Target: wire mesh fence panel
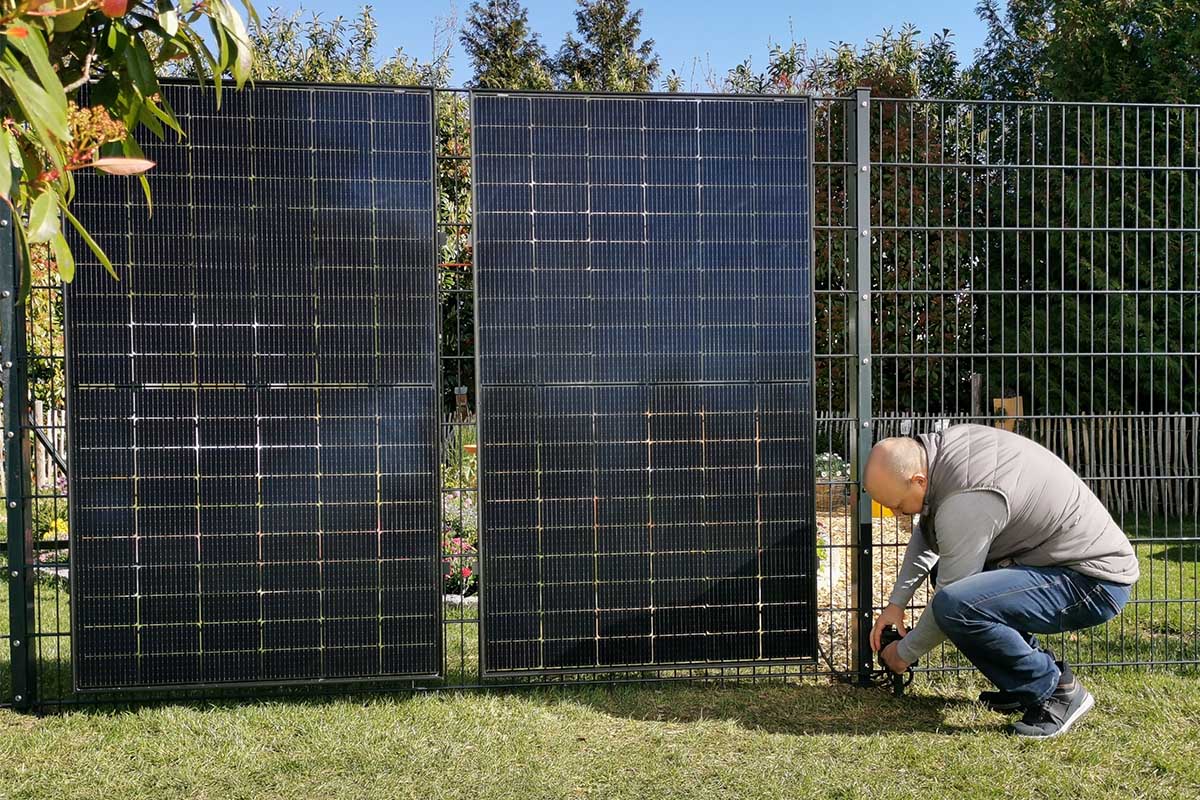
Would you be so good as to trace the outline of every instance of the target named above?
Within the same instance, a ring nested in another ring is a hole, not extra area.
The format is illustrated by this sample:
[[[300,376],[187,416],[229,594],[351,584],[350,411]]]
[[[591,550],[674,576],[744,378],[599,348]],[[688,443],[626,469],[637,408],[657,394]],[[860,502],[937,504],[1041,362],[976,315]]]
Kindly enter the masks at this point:
[[[1072,466],[1105,503],[1134,544],[1143,574],[1124,613],[1101,627],[1052,637],[1048,643],[1073,662],[1091,664],[1193,663],[1200,659],[1200,541],[1196,513],[1198,289],[1200,272],[1200,107],[872,99],[870,113],[872,176],[872,317],[877,434],[921,432],[968,419],[1014,430],[1046,446]],[[883,592],[902,555],[905,536],[877,541]],[[961,666],[958,654],[945,649],[928,662],[934,668]]]
[[[596,672],[487,677],[481,672],[479,616],[473,601],[484,588],[478,507],[477,375],[476,306],[471,108],[465,91],[431,92],[437,241],[441,340],[440,427],[427,466],[442,479],[440,559],[430,523],[430,598],[443,594],[437,678],[420,685],[492,686],[581,681],[645,681],[672,678],[731,680],[829,675],[862,679],[871,662],[862,635],[890,592],[912,525],[876,506],[857,489],[864,450],[873,440],[968,422],[1005,426],[1050,448],[1087,481],[1134,543],[1143,575],[1125,612],[1103,626],[1046,641],[1075,664],[1180,665],[1200,662],[1200,462],[1196,377],[1200,348],[1200,107],[817,97],[810,101],[814,422],[810,486],[815,490],[816,662],[723,667],[603,664]],[[35,688],[38,702],[74,702],[70,574],[77,535],[95,536],[109,521],[91,520],[88,535],[67,511],[67,452],[114,430],[65,413],[63,293],[51,265],[35,258],[31,296],[21,319],[28,358],[4,375],[29,374],[28,405],[5,418],[22,433],[8,443],[10,532],[1,626],[20,625],[23,653],[5,626],[0,651],[0,692],[11,702],[17,683]],[[229,261],[215,247],[244,248],[236,208],[213,199],[263,191],[298,152],[320,152],[294,191],[310,199],[320,183],[326,256],[375,247],[362,261],[378,266],[391,245],[353,220],[365,184],[375,201],[401,200],[386,176],[358,174],[378,167],[383,152],[355,159],[355,120],[316,120],[338,111],[336,102],[263,140],[249,131],[253,93],[231,97],[228,116],[185,145],[161,144],[152,181],[163,222],[197,219],[180,242],[141,227],[136,185],[89,199],[81,180],[81,202],[121,230],[108,246],[121,264],[172,262],[171,253]],[[190,363],[235,372],[248,340],[236,326],[216,331],[197,316],[196,334],[184,321],[168,332],[126,327],[121,335],[151,368],[170,371],[180,337],[193,336]],[[189,394],[191,412],[169,405],[137,421],[150,428],[169,419],[205,421],[199,405],[237,388],[218,381],[202,399],[199,383],[172,382],[167,375],[141,388],[159,398]],[[945,645],[921,662],[934,670],[970,667]],[[189,592],[163,592],[145,606],[146,615],[179,609]],[[192,471],[144,488],[170,496],[170,481],[211,481],[197,460]],[[231,578],[201,552],[186,564],[214,581]],[[227,263],[229,314],[237,310],[241,277]],[[112,505],[93,483],[82,489],[92,510],[113,510]],[[355,647],[362,629],[355,611],[337,633]],[[161,515],[172,503],[142,503],[137,491],[133,514]],[[401,337],[378,336],[378,352],[400,355]],[[284,251],[299,246],[274,227],[267,234]],[[99,266],[81,263],[82,284],[100,280]],[[253,203],[247,213],[270,227],[276,218]],[[580,368],[567,350],[551,367]],[[913,615],[930,599],[925,586],[913,599]],[[350,432],[362,414],[332,420]],[[571,344],[541,331],[551,350]],[[375,297],[389,324],[405,324]],[[329,369],[351,368],[354,359],[334,358]],[[99,347],[100,336],[81,339],[82,351]],[[127,310],[140,291],[120,289]],[[184,313],[168,302],[154,313]],[[358,324],[350,313],[332,327]],[[145,654],[163,662],[177,652]],[[202,173],[192,167],[211,154]],[[64,440],[69,426],[81,441]]]

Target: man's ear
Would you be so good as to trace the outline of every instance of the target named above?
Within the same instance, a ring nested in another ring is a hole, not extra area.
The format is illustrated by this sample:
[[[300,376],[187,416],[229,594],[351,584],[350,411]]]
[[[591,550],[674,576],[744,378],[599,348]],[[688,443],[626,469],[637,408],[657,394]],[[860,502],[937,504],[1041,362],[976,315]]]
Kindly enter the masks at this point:
[[[923,489],[927,488],[927,478],[925,474],[921,473],[916,473],[911,477],[911,482],[915,483]]]

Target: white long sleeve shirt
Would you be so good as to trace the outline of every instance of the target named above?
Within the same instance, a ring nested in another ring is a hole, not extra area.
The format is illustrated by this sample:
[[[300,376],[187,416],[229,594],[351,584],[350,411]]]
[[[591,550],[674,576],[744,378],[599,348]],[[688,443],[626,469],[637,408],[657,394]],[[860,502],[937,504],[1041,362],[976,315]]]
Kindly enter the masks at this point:
[[[1008,522],[1008,508],[1003,496],[992,490],[963,491],[946,499],[937,510],[937,551],[927,542],[918,524],[914,526],[901,569],[888,601],[902,607],[908,604],[916,590],[928,575],[934,564],[939,564],[935,591],[983,570],[992,541]],[[927,653],[946,639],[928,607],[917,622],[897,645],[897,653],[905,661],[911,663]]]

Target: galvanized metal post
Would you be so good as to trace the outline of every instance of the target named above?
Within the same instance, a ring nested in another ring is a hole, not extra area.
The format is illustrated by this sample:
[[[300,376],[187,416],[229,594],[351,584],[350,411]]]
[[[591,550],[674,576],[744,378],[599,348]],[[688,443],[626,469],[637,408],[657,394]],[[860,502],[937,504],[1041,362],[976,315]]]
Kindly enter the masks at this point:
[[[856,500],[852,508],[851,528],[856,531],[851,569],[854,602],[853,653],[859,685],[868,685],[874,664],[870,641],[874,604],[872,574],[872,502],[862,487],[863,469],[873,444],[871,304],[870,139],[870,89],[860,89],[856,92],[852,115],[846,122],[854,174],[847,182],[848,211],[853,225],[854,248],[850,248],[852,281],[855,291],[854,314],[850,315],[854,357],[854,380],[850,381],[852,412],[855,421],[851,460],[851,478],[855,482]]]
[[[7,559],[9,599],[12,696],[8,698],[16,708],[29,709],[36,699],[36,672],[32,636],[34,617],[34,583],[31,569],[32,537],[29,508],[30,496],[29,452],[26,440],[27,371],[25,325],[25,304],[19,300],[21,266],[11,209],[5,204],[0,204],[0,365],[2,369],[7,528]]]

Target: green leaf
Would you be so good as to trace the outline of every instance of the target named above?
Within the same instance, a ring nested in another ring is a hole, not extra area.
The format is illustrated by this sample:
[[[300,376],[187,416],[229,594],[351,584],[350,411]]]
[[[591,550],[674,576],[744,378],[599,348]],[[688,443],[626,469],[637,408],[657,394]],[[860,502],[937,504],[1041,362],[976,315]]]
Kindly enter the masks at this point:
[[[157,93],[159,88],[153,65],[144,43],[137,34],[130,37],[130,43],[125,52],[125,62],[129,70],[129,74],[142,97],[149,97]]]
[[[115,280],[120,280],[111,261],[82,224],[70,211],[67,207],[63,205],[62,212],[97,258]]]
[[[60,231],[50,241],[51,248],[54,254],[59,274],[64,282],[71,282],[75,274],[75,261],[69,245]]]
[[[7,200],[11,191],[13,166],[10,153],[11,141],[11,136],[4,127],[0,125],[0,196]]]
[[[9,85],[26,119],[39,135],[52,157],[58,155],[56,165],[61,166],[60,146],[54,141],[65,142],[70,139],[65,99],[60,97],[57,101],[41,86],[28,76],[11,51],[4,53],[5,63],[0,63],[0,78]]]
[[[67,108],[67,102],[61,83],[50,62],[46,43],[40,30],[32,26],[27,26],[28,35],[23,38],[9,37],[12,45],[26,56],[33,67],[38,80],[53,101],[60,106],[65,116]]]
[[[21,285],[17,300],[20,305],[24,303],[29,299],[32,282],[32,273],[31,269],[32,255],[29,245],[29,240],[23,225],[18,224],[13,226],[17,235],[21,249],[20,253],[22,258]]]
[[[81,8],[64,13],[48,18],[48,22],[52,25],[52,30],[55,34],[68,32],[76,29],[83,20],[87,12],[88,8]]]
[[[48,241],[60,230],[58,212],[58,193],[52,188],[48,188],[35,199],[30,211],[28,227],[28,235],[31,242],[39,243]]]
[[[165,0],[161,0],[158,4],[158,13],[157,18],[160,25],[168,37],[174,37],[178,31],[179,25],[178,15],[170,3]]]
[[[251,74],[252,52],[249,35],[241,16],[229,3],[223,0],[215,5],[214,11],[229,36],[221,38],[222,50],[228,48],[234,56],[231,65],[231,71],[240,90]],[[223,53],[222,60],[227,59]]]
[[[165,132],[161,124],[154,114],[150,110],[151,104],[148,100],[137,104],[137,112],[136,119],[148,128],[160,139],[165,138]]]
[[[110,23],[107,39],[107,44],[112,53],[112,58],[114,61],[122,57],[129,41],[129,35],[124,25],[119,20],[115,20]]]
[[[145,109],[164,124],[172,129],[182,138],[183,132],[173,114],[168,113],[155,102],[147,100],[144,105]]]
[[[139,144],[131,137],[128,137],[121,142],[123,152],[127,157],[136,158],[145,158],[145,155]],[[148,179],[145,174],[140,174],[138,179],[146,199],[149,217],[153,215],[153,203],[152,194]]]

